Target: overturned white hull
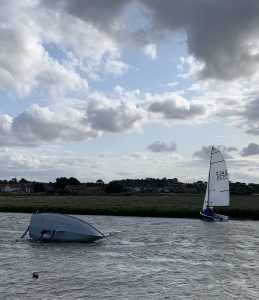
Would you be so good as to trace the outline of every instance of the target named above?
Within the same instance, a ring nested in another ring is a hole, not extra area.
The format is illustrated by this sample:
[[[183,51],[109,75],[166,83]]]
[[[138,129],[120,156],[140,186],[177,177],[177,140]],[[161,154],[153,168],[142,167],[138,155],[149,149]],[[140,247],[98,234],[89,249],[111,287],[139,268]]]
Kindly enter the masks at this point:
[[[33,239],[40,241],[47,242],[92,242],[101,239],[105,237],[105,235],[93,226],[84,221],[74,217],[68,215],[53,213],[36,213],[31,216],[30,224],[28,229],[29,231],[29,236]]]

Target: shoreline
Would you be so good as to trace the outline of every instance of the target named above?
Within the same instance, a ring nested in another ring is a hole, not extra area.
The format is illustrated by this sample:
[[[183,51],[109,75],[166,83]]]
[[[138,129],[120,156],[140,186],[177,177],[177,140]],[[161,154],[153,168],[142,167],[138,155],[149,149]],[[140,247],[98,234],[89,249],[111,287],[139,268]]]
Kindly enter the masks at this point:
[[[20,195],[6,195],[0,195],[0,212],[25,213],[34,213],[38,210],[40,212],[53,212],[80,215],[106,215],[121,216],[144,217],[177,218],[200,218],[200,211],[203,204],[203,195],[183,194],[165,194],[143,195],[117,195],[85,196],[74,196],[70,195],[66,196]],[[231,197],[231,202],[230,207],[225,207],[215,208],[215,212],[217,212],[228,215],[230,219],[247,220],[259,220],[259,195],[236,195]]]

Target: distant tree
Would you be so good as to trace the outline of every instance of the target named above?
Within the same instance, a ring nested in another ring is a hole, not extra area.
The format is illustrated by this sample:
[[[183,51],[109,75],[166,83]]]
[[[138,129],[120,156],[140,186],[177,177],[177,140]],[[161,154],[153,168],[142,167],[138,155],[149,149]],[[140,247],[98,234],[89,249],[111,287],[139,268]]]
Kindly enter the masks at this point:
[[[12,178],[9,182],[11,184],[16,184],[18,182],[16,178]]]
[[[104,185],[104,181],[100,179],[99,178],[96,182],[97,185]]]
[[[118,182],[114,181],[111,182],[106,186],[105,191],[107,193],[120,193],[124,192],[124,188],[122,184]]]
[[[68,179],[65,177],[59,177],[61,178],[57,178],[55,184],[55,190],[64,190],[65,186],[67,185]]]
[[[61,178],[57,178],[55,184],[55,190],[65,190],[63,189],[67,186],[65,185],[79,185],[80,183],[76,178],[72,177],[69,178],[69,179],[65,177],[59,177]]]
[[[87,186],[96,186],[96,183],[94,182],[88,182],[84,184]]]
[[[43,183],[37,182],[33,182],[33,190],[36,194],[37,193],[45,192],[45,187]]]
[[[73,177],[70,177],[67,182],[68,185],[79,185],[80,183],[80,181]]]
[[[29,182],[25,179],[23,178],[22,177],[20,181],[19,179],[19,183],[27,183]]]

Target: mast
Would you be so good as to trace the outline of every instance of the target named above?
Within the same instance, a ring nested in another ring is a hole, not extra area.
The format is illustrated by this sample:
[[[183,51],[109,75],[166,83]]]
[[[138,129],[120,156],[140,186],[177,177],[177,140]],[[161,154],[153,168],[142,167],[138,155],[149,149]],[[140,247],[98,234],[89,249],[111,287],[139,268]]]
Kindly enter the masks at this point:
[[[210,188],[210,176],[211,166],[212,152],[214,147],[212,146],[211,150],[210,161],[209,173],[208,180],[208,185],[207,183],[208,187],[208,195],[207,202],[207,206],[209,206],[209,202]]]

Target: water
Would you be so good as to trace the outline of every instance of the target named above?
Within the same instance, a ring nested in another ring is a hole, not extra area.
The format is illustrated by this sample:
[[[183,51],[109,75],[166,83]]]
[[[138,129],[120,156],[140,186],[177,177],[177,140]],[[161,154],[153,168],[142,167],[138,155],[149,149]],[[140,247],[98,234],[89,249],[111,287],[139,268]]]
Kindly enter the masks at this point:
[[[127,217],[97,216],[78,216],[91,223],[105,233],[114,232],[112,236],[102,242],[90,244],[76,243],[45,244],[32,241],[28,239],[23,240],[19,239],[27,227],[30,218],[30,214],[22,214],[0,213],[0,299],[133,299],[255,299],[259,299],[259,270],[258,266],[259,258],[259,223],[254,221],[231,221],[227,223],[209,223],[198,220],[186,219],[139,218]],[[32,278],[32,272],[38,272],[39,279]]]

